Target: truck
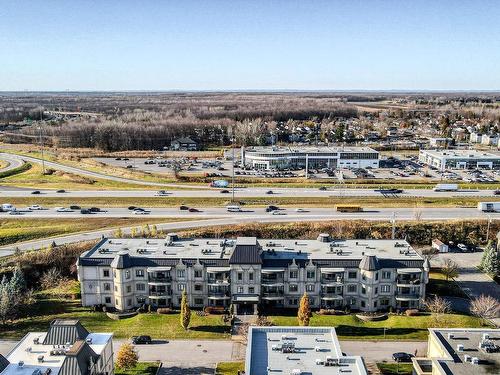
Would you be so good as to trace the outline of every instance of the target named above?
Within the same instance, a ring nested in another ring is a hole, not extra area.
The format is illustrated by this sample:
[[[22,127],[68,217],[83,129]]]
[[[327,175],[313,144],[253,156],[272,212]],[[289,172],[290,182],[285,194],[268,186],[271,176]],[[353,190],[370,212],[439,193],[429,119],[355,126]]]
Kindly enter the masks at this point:
[[[1,208],[3,212],[14,211],[16,210],[15,206],[12,206],[14,205],[7,203],[3,203],[5,204],[2,204]]]
[[[212,187],[221,188],[225,188],[229,186],[229,182],[226,180],[214,180],[216,181],[212,181],[209,186]]]
[[[363,208],[361,206],[357,205],[349,205],[345,204],[347,205],[338,205],[335,207],[337,212],[362,212],[363,210]]]
[[[484,212],[500,212],[500,202],[478,202],[478,210]]]
[[[437,184],[433,189],[433,191],[438,192],[449,192],[458,191],[458,184]]]

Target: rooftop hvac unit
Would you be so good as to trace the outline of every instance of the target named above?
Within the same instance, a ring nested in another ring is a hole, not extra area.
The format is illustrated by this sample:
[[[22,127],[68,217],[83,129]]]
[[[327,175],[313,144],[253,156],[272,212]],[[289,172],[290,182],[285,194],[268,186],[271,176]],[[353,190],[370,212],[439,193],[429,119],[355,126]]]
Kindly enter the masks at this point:
[[[320,352],[321,350],[322,349],[318,346],[316,346],[315,349],[316,352]]]
[[[448,333],[448,339],[453,339],[454,337],[453,333]]]
[[[464,355],[464,362],[469,362],[471,359],[472,358],[468,355]]]
[[[490,336],[488,333],[484,333],[482,336],[482,339],[485,340],[489,340]]]
[[[23,366],[24,368],[24,361],[19,361],[18,363],[18,367],[22,368]]]
[[[303,372],[299,369],[294,369],[291,371],[291,375],[301,375],[302,373]]]
[[[316,359],[315,361],[316,365],[323,365],[324,363],[325,362],[320,359]]]
[[[44,356],[43,355],[39,355],[37,358],[38,362],[43,362],[44,360]]]
[[[479,358],[477,357],[472,357],[471,363],[475,365],[478,365],[479,363]]]
[[[459,352],[463,352],[464,348],[464,345],[462,344],[457,344],[457,351]]]

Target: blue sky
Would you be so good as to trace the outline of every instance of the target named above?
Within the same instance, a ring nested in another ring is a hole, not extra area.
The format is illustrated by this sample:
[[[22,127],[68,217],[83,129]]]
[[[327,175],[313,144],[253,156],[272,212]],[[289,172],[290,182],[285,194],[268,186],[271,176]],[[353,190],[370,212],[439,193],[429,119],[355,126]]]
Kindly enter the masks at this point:
[[[374,90],[381,89],[404,90],[500,90],[500,1],[422,0],[379,1],[375,0],[315,1],[241,0],[117,1],[49,0],[19,1],[2,0],[0,8],[0,90],[250,90],[267,89]]]

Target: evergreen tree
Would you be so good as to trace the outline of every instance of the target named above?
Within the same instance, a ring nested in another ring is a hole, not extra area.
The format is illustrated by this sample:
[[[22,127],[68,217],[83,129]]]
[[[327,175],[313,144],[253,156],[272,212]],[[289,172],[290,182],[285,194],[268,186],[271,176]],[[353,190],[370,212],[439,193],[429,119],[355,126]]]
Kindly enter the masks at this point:
[[[9,282],[9,287],[14,295],[15,296],[19,296],[23,295],[26,291],[27,288],[23,273],[20,267],[16,267],[13,273],[13,275]]]
[[[191,311],[188,305],[187,296],[187,294],[185,290],[184,290],[182,294],[181,305],[181,315],[180,313],[181,326],[186,330],[188,329],[190,321],[191,313]]]
[[[311,315],[311,311],[310,307],[309,300],[307,293],[304,293],[302,297],[301,298],[299,306],[297,320],[298,318],[299,325],[304,326],[308,326],[309,324],[310,319]]]
[[[492,241],[489,241],[484,251],[482,259],[480,264],[480,268],[486,273],[495,276],[500,273],[500,260],[497,250]]]

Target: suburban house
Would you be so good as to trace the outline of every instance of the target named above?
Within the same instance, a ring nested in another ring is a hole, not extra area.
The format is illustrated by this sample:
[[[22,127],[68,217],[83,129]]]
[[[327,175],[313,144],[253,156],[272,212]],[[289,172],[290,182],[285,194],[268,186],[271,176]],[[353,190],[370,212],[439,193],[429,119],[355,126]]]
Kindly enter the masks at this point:
[[[104,239],[93,248],[80,256],[77,265],[84,306],[104,306],[122,311],[132,310],[145,305],[155,307],[179,307],[183,290],[187,292],[190,307],[197,308],[212,306],[227,308],[232,304],[237,313],[257,313],[257,308],[297,308],[302,295],[307,292],[313,309],[348,309],[366,311],[418,308],[422,307],[428,280],[429,263],[404,240],[338,240],[324,234],[313,240],[277,239],[258,239],[254,237],[240,237],[233,239],[204,239],[182,238],[172,232],[164,239],[128,239],[122,238]]]
[[[449,246],[438,239],[433,239],[432,242],[432,248],[437,250],[438,252],[443,253],[448,252],[449,250]]]
[[[188,137],[182,137],[184,138],[179,138],[172,141],[170,147],[171,150],[178,151],[194,151],[198,150],[198,145],[195,141]]]
[[[0,375],[114,375],[114,368],[112,338],[112,333],[89,333],[78,320],[64,320],[58,319],[51,323],[47,332],[30,332],[21,339],[6,357],[0,358]]]

